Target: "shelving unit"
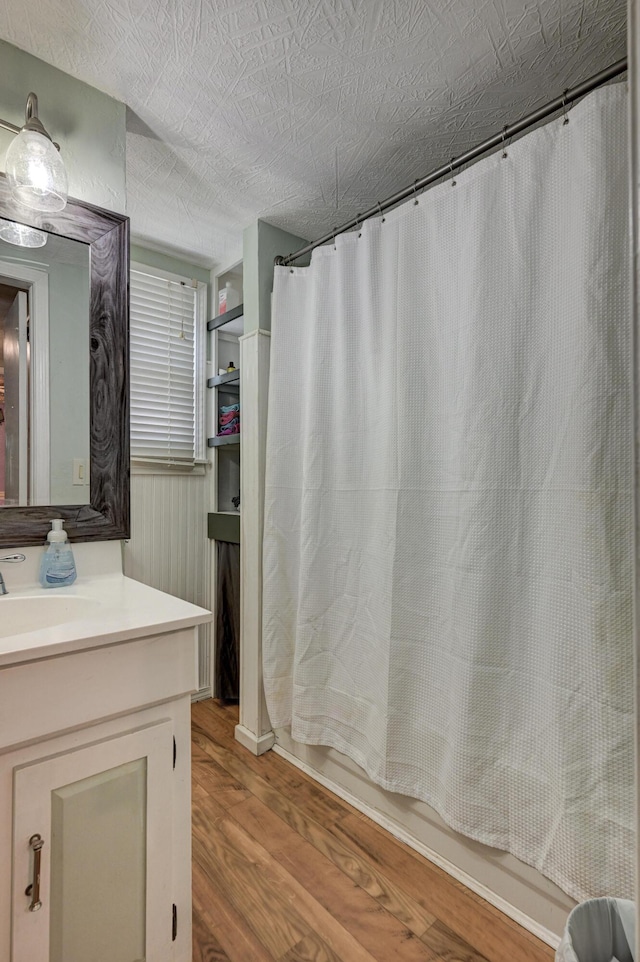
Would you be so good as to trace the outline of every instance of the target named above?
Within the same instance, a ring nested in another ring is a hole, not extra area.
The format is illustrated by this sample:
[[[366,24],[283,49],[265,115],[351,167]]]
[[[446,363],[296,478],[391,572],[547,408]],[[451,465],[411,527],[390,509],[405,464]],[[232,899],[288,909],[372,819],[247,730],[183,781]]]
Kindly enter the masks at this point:
[[[207,387],[212,388],[218,388],[220,393],[229,394],[240,399],[240,368],[235,368],[235,370],[229,371],[225,374],[218,374],[214,377],[210,377],[207,383]],[[207,445],[211,448],[217,448],[222,447],[226,444],[240,444],[240,432],[236,434],[217,434],[207,440]]]
[[[207,322],[207,330],[210,331],[216,330],[229,324],[233,321],[243,317],[244,306],[241,304],[236,307],[229,310],[222,314],[220,314]]]
[[[238,338],[243,334],[243,303],[208,321],[207,328],[213,336],[211,356],[216,373],[221,367],[226,368],[232,361],[235,366],[233,372],[217,373],[207,379],[207,387],[215,391],[215,401],[211,408],[211,426],[216,433],[208,438],[208,447],[213,449],[238,447],[240,443],[240,434],[220,435],[218,431],[218,411],[220,406],[239,402],[240,395],[239,346]],[[236,475],[239,495],[239,464],[235,465],[222,458],[217,458],[215,465],[216,489],[216,500],[218,511],[226,511],[232,507],[226,494],[230,483],[235,483]],[[242,265],[238,265],[216,277],[215,301],[219,292],[230,279],[237,289],[242,289]]]
[[[240,394],[240,369],[236,367],[233,371],[229,372],[209,378],[207,382],[207,388],[219,388],[219,392],[231,395],[239,400]],[[240,432],[230,435],[218,435],[208,438],[208,447],[210,448],[236,444],[240,444]],[[218,327],[212,329],[217,331]]]
[[[208,516],[208,537],[213,541],[225,541],[238,544],[240,543],[240,513],[235,512],[211,512]]]
[[[240,339],[244,331],[243,304],[208,320],[209,344],[209,376],[207,380],[209,437],[207,442],[212,469],[212,511],[208,514],[207,527],[212,551],[211,555],[215,611],[214,628],[215,648],[212,688],[218,697],[229,698],[238,697],[239,681],[237,674],[240,639],[240,507],[240,458],[241,434],[220,435],[220,408],[241,403]],[[213,299],[217,305],[219,292],[230,280],[235,291],[242,292],[243,280],[241,263],[218,275],[214,280]],[[235,369],[226,371],[232,363]]]
[[[208,439],[208,447],[218,447],[236,444],[240,445],[240,433],[239,432],[229,435],[218,435]]]
[[[236,392],[234,391],[239,391],[240,371],[238,367],[235,370],[224,374],[215,376],[208,379],[207,384],[208,388],[218,387],[226,385],[226,390]]]
[[[212,412],[213,426],[216,430],[216,434],[209,437],[207,442],[209,448],[214,448],[240,444],[240,432],[228,435],[222,435],[218,433],[218,413],[221,405],[239,403],[240,397],[240,368],[236,366],[234,370],[208,378],[207,387],[216,391],[215,396],[216,400]],[[243,319],[241,314],[233,320],[236,324]],[[222,324],[212,330],[222,331]],[[218,354],[220,345],[218,344],[216,354]],[[220,482],[218,473],[218,487]]]

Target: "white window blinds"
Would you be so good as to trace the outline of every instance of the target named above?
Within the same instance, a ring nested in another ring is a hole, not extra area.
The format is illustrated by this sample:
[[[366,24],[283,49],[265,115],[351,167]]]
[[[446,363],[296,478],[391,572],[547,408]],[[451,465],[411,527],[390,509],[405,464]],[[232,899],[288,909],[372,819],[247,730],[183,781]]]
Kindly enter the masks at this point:
[[[130,301],[131,437],[131,457],[191,463],[204,459],[203,386],[204,359],[202,347],[204,318],[198,318],[199,292],[192,284],[136,270],[131,270]]]

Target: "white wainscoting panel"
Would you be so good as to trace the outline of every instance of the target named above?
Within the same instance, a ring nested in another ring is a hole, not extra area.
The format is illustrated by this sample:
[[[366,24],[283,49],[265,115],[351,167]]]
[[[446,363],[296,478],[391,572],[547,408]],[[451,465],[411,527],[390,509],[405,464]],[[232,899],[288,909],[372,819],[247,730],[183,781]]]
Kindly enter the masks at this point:
[[[130,577],[210,610],[212,601],[211,580],[210,544],[207,533],[207,514],[210,509],[210,475],[165,474],[131,474],[131,538],[124,546],[124,572]],[[211,693],[211,624],[199,626],[199,698]]]

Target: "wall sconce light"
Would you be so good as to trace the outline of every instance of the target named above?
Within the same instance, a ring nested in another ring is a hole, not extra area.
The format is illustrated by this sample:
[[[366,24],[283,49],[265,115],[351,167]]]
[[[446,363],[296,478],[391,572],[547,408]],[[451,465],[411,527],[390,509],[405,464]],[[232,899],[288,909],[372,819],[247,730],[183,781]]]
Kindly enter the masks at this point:
[[[47,242],[47,234],[35,228],[16,222],[0,219],[0,240],[17,246],[31,248],[39,248],[44,246]]]
[[[0,118],[0,126],[17,135],[7,150],[5,166],[6,175],[13,195],[18,202],[33,210],[48,212],[60,211],[66,206],[68,191],[67,173],[59,153],[59,146],[54,143],[39,119],[37,95],[29,93],[26,104],[25,123],[22,129]]]

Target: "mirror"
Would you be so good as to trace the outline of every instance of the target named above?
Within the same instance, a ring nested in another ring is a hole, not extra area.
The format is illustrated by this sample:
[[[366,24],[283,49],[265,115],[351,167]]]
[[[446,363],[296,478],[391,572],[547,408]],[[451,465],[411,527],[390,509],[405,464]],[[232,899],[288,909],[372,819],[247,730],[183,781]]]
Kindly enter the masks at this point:
[[[129,219],[79,201],[70,201],[65,209],[57,214],[32,212],[17,206],[10,196],[4,175],[0,175],[0,225],[15,225],[15,233],[35,227],[47,242],[37,249],[16,246],[0,239],[0,548],[43,543],[53,517],[62,517],[72,540],[102,540],[129,537],[128,342]]]
[[[46,244],[38,250],[8,244],[0,237],[0,507],[33,505],[82,504],[89,502],[89,305],[90,269],[88,244],[45,233]]]

